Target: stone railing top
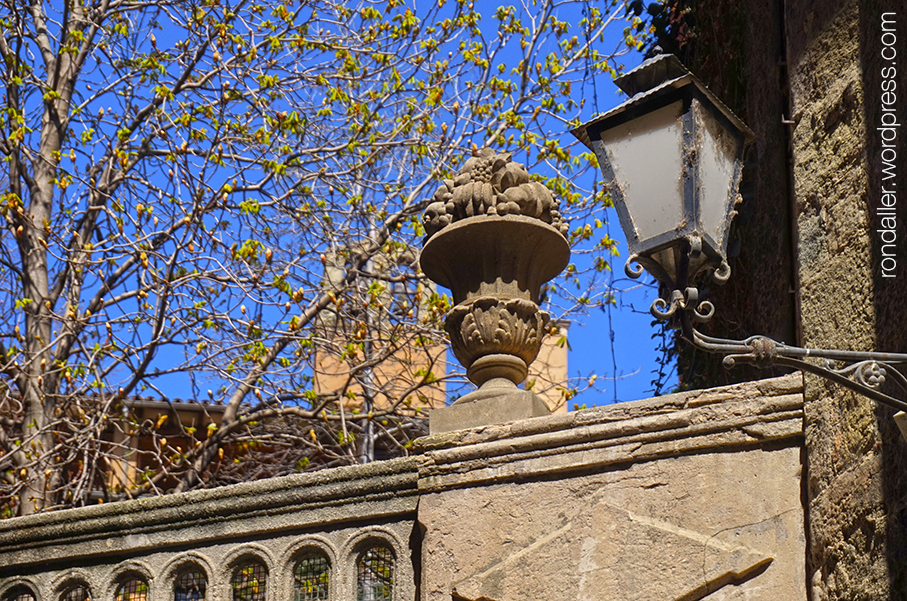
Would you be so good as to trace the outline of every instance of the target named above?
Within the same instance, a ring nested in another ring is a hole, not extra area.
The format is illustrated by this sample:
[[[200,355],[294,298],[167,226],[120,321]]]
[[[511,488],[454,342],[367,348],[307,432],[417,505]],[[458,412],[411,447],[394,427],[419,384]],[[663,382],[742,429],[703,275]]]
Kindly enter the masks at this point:
[[[602,424],[622,424],[627,431],[640,427],[633,420],[665,417],[674,424],[673,416],[679,411],[710,407],[709,411],[714,415],[716,410],[723,414],[741,414],[739,403],[748,403],[755,409],[754,401],[763,407],[757,413],[768,415],[796,401],[785,397],[779,405],[773,398],[803,394],[802,374],[797,373],[778,377],[713,388],[688,391],[633,401],[623,402],[505,424],[484,426],[443,433],[420,438],[415,441],[414,451],[426,452],[542,434],[567,431],[576,428]]]
[[[242,535],[278,529],[290,523],[300,525],[299,511],[308,511],[309,520],[320,525],[416,510],[418,456],[262,480],[210,489],[84,507],[4,520],[0,520],[0,564],[10,565],[12,556],[27,557],[31,549],[42,547],[55,557],[97,554],[174,544],[184,540],[181,530],[192,529],[195,537],[204,538],[205,531],[216,537]]]
[[[482,215],[522,215],[538,219],[552,226],[566,237],[569,226],[560,213],[558,201],[547,187],[540,182],[532,181],[524,165],[513,161],[510,153],[496,153],[493,149],[485,148],[479,154],[468,159],[454,178],[444,180],[433,196],[433,201],[426,209],[423,220],[426,233],[425,241],[451,223],[470,217]]]
[[[425,454],[426,460],[420,467],[419,488],[424,492],[446,487],[539,476],[657,459],[686,453],[759,446],[766,443],[799,444],[803,435],[802,374],[791,375],[711,389],[685,392],[497,425],[492,425],[436,434],[416,440],[414,451]]]

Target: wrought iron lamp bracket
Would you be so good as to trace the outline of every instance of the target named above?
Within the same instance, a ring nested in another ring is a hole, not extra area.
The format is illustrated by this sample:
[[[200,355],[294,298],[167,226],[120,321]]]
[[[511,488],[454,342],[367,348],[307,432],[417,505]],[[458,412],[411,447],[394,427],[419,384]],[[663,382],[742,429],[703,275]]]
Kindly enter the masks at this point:
[[[669,302],[659,297],[650,306],[650,313],[660,321],[668,321],[677,314],[678,309],[688,314],[690,320],[696,323],[706,323],[714,316],[714,305],[708,301],[698,302],[699,292],[697,287],[687,287],[683,292],[676,290],[672,291],[671,298]]]
[[[624,271],[633,280],[647,270],[661,285],[660,295],[649,308],[655,318],[681,331],[681,336],[700,349],[724,355],[724,364],[748,363],[761,367],[780,365],[812,373],[901,411],[895,419],[907,439],[907,402],[881,392],[880,387],[889,379],[907,393],[907,381],[898,364],[907,364],[907,354],[842,351],[793,347],[759,335],[745,340],[714,339],[696,331],[693,325],[709,321],[716,311],[712,303],[702,300],[698,285],[725,283],[732,272],[726,260],[728,238],[736,206],[742,200],[739,190],[744,148],[755,139],[754,133],[672,55],[658,55],[617,79],[618,86],[631,97],[622,105],[572,131],[596,155],[614,201],[631,252]],[[666,159],[664,177],[651,178],[650,170],[637,168],[650,148],[657,147]],[[672,176],[679,160],[683,185],[678,188]],[[633,136],[634,131],[648,131],[647,137]],[[668,135],[668,131],[683,131],[682,136]],[[822,366],[812,359],[824,359]]]
[[[653,315],[662,321],[678,322],[684,337],[695,347],[704,351],[724,355],[723,364],[728,369],[741,362],[761,368],[776,366],[788,367],[816,375],[899,411],[894,417],[907,440],[907,401],[883,393],[879,388],[887,381],[893,382],[902,392],[907,393],[907,378],[902,371],[907,363],[907,353],[869,352],[802,348],[781,343],[765,336],[755,336],[742,340],[736,340],[712,337],[701,333],[693,328],[691,322],[704,322],[701,306],[708,305],[708,318],[714,313],[714,307],[707,300],[696,305],[699,295],[697,288],[688,288],[683,292],[673,290],[670,303],[660,299],[660,307],[667,306],[667,310],[657,312],[653,302]],[[821,366],[807,359],[821,359]]]
[[[650,312],[658,321],[671,321],[683,330],[684,336],[691,339],[693,335],[690,322],[697,323],[706,323],[714,316],[715,306],[709,301],[699,301],[699,288],[688,284],[699,279],[703,275],[714,284],[722,285],[730,279],[731,268],[725,259],[706,256],[702,249],[702,239],[696,234],[686,236],[681,244],[672,249],[675,273],[669,274],[660,262],[650,257],[634,254],[629,257],[624,268],[626,275],[632,279],[638,279],[645,270],[654,275],[659,282],[667,282],[671,291],[669,300],[659,297],[654,300],[650,307]],[[691,274],[690,265],[696,266]]]

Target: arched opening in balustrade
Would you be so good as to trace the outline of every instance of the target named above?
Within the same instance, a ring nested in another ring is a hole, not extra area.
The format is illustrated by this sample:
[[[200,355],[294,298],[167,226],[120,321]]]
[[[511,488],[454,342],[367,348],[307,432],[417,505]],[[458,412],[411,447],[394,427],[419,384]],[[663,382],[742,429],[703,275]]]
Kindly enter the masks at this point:
[[[363,550],[359,555],[356,562],[357,578],[357,601],[393,601],[393,595],[395,571],[395,555],[390,547],[382,543],[373,543]]]
[[[36,601],[36,597],[33,591],[27,585],[16,585],[7,591],[3,596],[3,601]]]
[[[91,596],[89,586],[84,582],[79,580],[75,580],[66,583],[64,586],[59,589],[60,591],[59,601],[91,601]]]
[[[239,560],[234,567],[231,580],[232,596],[233,601],[265,601],[266,597],[268,573],[266,566],[261,560],[253,556],[249,556]]]
[[[205,601],[207,589],[207,576],[204,570],[196,564],[190,563],[179,568],[173,582],[173,589],[174,601]]]
[[[149,587],[148,582],[142,575],[135,573],[129,573],[121,578],[115,594],[115,601],[148,601],[149,597]]]
[[[330,599],[330,585],[331,563],[327,556],[320,550],[307,550],[300,553],[293,569],[294,587],[293,601],[324,601]]]

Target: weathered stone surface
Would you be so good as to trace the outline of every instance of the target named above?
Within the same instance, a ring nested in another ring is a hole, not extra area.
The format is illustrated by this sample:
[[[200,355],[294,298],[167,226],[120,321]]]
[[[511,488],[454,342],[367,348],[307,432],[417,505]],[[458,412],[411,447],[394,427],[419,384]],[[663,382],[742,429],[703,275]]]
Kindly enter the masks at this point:
[[[416,505],[418,457],[397,460],[240,484],[232,486],[94,506],[0,521],[0,575],[19,565],[86,558],[96,561],[99,557],[120,553],[183,546],[189,541],[197,542],[232,537],[257,535],[264,536],[282,529],[319,526],[361,519],[364,515],[379,520],[414,513]]]
[[[802,377],[795,375],[714,390],[692,392],[506,424],[434,435],[418,441],[427,460],[420,466],[420,522],[423,528],[423,595],[426,600],[456,599],[501,601],[532,598],[661,600],[668,599],[805,600],[805,534],[801,499]]]
[[[464,598],[501,601],[531,598],[664,600],[669,599],[724,599],[805,600],[803,507],[800,502],[800,451],[795,446],[771,451],[683,455],[582,477],[537,481],[528,469],[521,484],[476,486],[422,495],[419,518],[426,532],[423,547],[423,589],[426,600],[448,600],[453,592]]]
[[[445,329],[450,336],[452,350],[459,361],[469,368],[476,359],[487,355],[504,353],[516,356],[528,367],[537,357],[550,316],[533,302],[523,299],[500,299],[493,297],[479,297],[467,303],[457,305],[451,309],[445,321]],[[524,373],[517,384],[526,378]]]
[[[233,570],[242,558],[253,556],[267,568],[267,599],[293,599],[293,570],[296,562],[306,550],[317,549],[326,555],[332,566],[331,599],[356,599],[356,558],[369,542],[379,541],[392,547],[396,557],[394,599],[417,601],[412,562],[409,556],[409,540],[412,536],[412,520],[382,522],[377,520],[369,525],[341,524],[334,528],[285,528],[266,537],[250,535],[209,540],[187,536],[179,546],[149,547],[139,552],[109,556],[109,564],[102,557],[68,559],[50,564],[36,556],[28,571],[12,572],[17,576],[4,579],[12,570],[3,570],[0,579],[0,595],[14,583],[25,584],[38,593],[37,601],[58,601],[62,587],[67,581],[80,580],[88,586],[93,599],[115,600],[117,585],[127,573],[139,573],[149,582],[147,601],[174,601],[173,581],[181,569],[189,564],[200,567],[207,577],[207,599],[221,601],[235,598],[230,583]],[[139,545],[144,541],[140,535],[126,539]]]
[[[504,600],[533,598],[580,599],[765,601],[805,600],[805,543],[801,489],[802,399],[800,377],[789,377],[433,435],[418,442],[416,457],[214,489],[0,521],[0,599],[16,585],[28,585],[40,601],[57,600],[63,585],[77,578],[88,586],[93,598],[114,599],[118,583],[128,573],[141,574],[149,583],[149,601],[170,601],[175,577],[190,564],[206,573],[211,600],[232,598],[231,577],[241,558],[253,556],[268,569],[268,599],[293,598],[293,568],[305,552],[318,549],[331,563],[331,599],[353,599],[356,595],[356,559],[373,544],[387,545],[394,554],[394,599],[398,601]]]
[[[660,520],[636,514],[602,500],[589,507],[589,512],[575,518],[521,550],[507,556],[479,574],[454,583],[453,588],[458,596],[468,599],[495,599],[514,598],[514,593],[529,597],[563,583],[551,569],[552,561],[568,564],[558,567],[568,573],[577,572],[580,580],[578,599],[589,597],[633,601],[689,598],[692,594],[713,592],[731,583],[749,580],[771,564],[772,558],[760,552]],[[579,547],[579,553],[565,553],[571,547]],[[569,561],[575,561],[575,567],[569,568]]]
[[[870,452],[861,461],[840,475],[817,496],[810,499],[809,509],[812,558],[819,559],[822,563],[813,564],[812,585],[815,598],[824,601],[828,599],[899,599],[904,591],[888,590],[888,566],[884,553],[887,519],[878,507],[879,499],[875,494],[882,489],[882,463],[880,454]]]
[[[557,200],[543,184],[532,180],[523,165],[513,162],[509,153],[500,154],[485,148],[481,153],[468,159],[454,180],[445,180],[426,210],[424,222],[427,233],[420,259],[421,269],[430,280],[451,290],[455,305],[446,315],[445,325],[455,357],[466,367],[469,380],[479,386],[479,391],[468,399],[470,407],[452,412],[435,413],[435,418],[446,422],[430,426],[434,432],[483,423],[474,419],[486,412],[488,416],[484,423],[494,423],[549,413],[539,411],[539,402],[531,396],[522,395],[517,386],[526,379],[529,366],[538,355],[550,316],[539,308],[541,286],[567,266],[571,249],[566,239],[567,225],[559,213]],[[523,401],[511,410],[502,408],[500,400],[506,397]]]
[[[903,351],[903,291],[881,307],[888,317],[882,321],[877,291],[889,286],[880,275],[879,232],[881,139],[877,128],[880,109],[880,69],[890,63],[880,61],[882,12],[894,10],[900,20],[903,2],[838,0],[820,3],[798,0],[786,4],[790,43],[788,55],[794,126],[791,133],[792,169],[798,226],[799,292],[804,346],[845,349]],[[805,399],[810,541],[809,566],[813,600],[902,599],[907,592],[907,565],[904,561],[907,511],[903,496],[907,480],[903,443],[891,419],[891,411],[815,378],[807,378]],[[898,89],[906,82],[901,73]]]
[[[802,378],[798,373],[787,376],[704,391],[694,391],[505,424],[487,426],[432,435],[418,440],[415,449],[424,453],[426,458],[420,469],[420,488],[426,490],[472,480],[490,480],[519,476],[524,462],[531,462],[536,473],[576,470],[648,460],[707,449],[732,448],[802,436]]]
[[[444,180],[433,196],[433,202],[427,207],[423,220],[427,239],[445,227],[459,220],[479,215],[523,215],[550,224],[565,237],[568,230],[567,223],[560,214],[558,201],[547,187],[537,181],[532,181],[524,165],[513,161],[511,153],[498,153],[490,148],[485,148],[477,156],[469,157],[454,179]]]
[[[440,285],[450,289],[456,305],[481,296],[490,296],[502,299],[521,298],[539,303],[540,286],[558,274],[569,263],[570,249],[565,238],[556,229],[536,219],[520,215],[490,216],[483,215],[465,219],[449,226],[434,236],[427,242],[420,255],[420,266],[428,278]]]
[[[59,600],[65,584],[77,581],[88,588],[91,598],[115,599],[117,587],[128,574],[138,574],[148,582],[147,601],[173,601],[173,583],[180,571],[190,565],[204,573],[207,580],[206,599],[225,600],[234,598],[230,579],[241,560],[254,557],[267,571],[267,599],[294,599],[294,567],[303,555],[314,550],[324,555],[331,565],[330,590],[332,599],[355,599],[357,592],[357,560],[365,550],[378,544],[390,549],[394,557],[393,599],[416,601],[416,568],[410,551],[417,504],[416,487],[418,457],[298,475],[208,490],[89,507],[0,521],[0,597],[5,599],[12,586],[25,585],[36,595],[36,601]]]

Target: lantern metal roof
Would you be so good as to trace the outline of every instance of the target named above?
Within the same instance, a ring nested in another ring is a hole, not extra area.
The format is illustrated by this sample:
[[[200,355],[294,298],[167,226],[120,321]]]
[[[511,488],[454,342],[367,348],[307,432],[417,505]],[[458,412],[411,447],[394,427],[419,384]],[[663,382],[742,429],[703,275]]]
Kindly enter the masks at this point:
[[[630,97],[626,102],[580,126],[570,131],[588,148],[593,150],[589,132],[604,129],[608,126],[616,125],[615,118],[624,115],[624,121],[637,117],[640,106],[670,94],[691,84],[738,130],[743,134],[747,144],[753,141],[754,134],[716,95],[709,90],[701,80],[687,70],[674,54],[660,54],[643,62],[637,67],[614,80],[615,84]]]

